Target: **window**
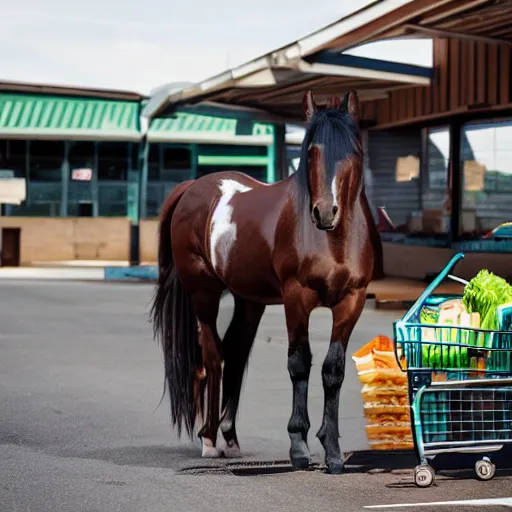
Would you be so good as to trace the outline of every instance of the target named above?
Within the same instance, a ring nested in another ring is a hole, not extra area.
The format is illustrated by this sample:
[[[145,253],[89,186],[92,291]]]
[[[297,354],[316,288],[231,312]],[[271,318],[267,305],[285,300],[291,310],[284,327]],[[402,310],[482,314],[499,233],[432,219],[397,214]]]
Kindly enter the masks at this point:
[[[82,169],[92,169],[95,173],[95,146],[93,142],[70,142],[69,156],[70,176],[71,178],[73,170]]]
[[[427,181],[428,189],[433,190],[446,190],[448,185],[448,172],[450,144],[449,127],[428,130],[427,155],[428,180]]]
[[[422,212],[421,216],[422,230],[427,235],[444,234],[448,233],[450,227],[449,216],[446,211],[447,202],[449,198],[449,178],[450,128],[446,126],[426,130],[426,154],[423,168],[426,174],[422,179]]]
[[[64,141],[57,141],[34,140],[30,142],[30,179],[34,181],[56,182],[61,181],[62,171],[62,167],[65,155]]]
[[[158,144],[150,144],[149,150],[148,161],[148,180],[152,181],[153,180],[160,180],[160,170],[161,166],[160,157],[160,152],[161,146]]]
[[[162,181],[173,182],[180,182],[189,179],[190,175],[190,171],[192,166],[191,161],[191,154],[189,149],[177,147],[164,146],[162,149],[163,153],[163,167],[161,177]]]
[[[26,171],[26,141],[20,140],[0,140],[0,170],[7,170],[14,171],[14,177],[25,177]]]
[[[495,122],[491,121],[466,124],[463,128],[461,136],[461,149],[462,215],[461,230],[463,235],[473,235],[480,236],[504,222],[512,220],[512,150],[512,120]]]
[[[98,145],[98,180],[122,181],[126,181],[127,177],[129,160],[129,150],[131,149],[128,143],[113,142],[103,143],[103,142]],[[134,165],[138,165],[136,161]]]
[[[368,133],[368,146],[367,159],[365,163],[365,179],[368,195],[371,199],[374,210],[379,209],[377,215],[379,232],[387,234],[384,238],[393,239],[410,231],[416,232],[421,230],[421,221],[418,227],[418,213],[421,209],[420,184],[419,172],[420,168],[421,140],[421,132],[419,128],[410,128],[384,131],[374,131]]]

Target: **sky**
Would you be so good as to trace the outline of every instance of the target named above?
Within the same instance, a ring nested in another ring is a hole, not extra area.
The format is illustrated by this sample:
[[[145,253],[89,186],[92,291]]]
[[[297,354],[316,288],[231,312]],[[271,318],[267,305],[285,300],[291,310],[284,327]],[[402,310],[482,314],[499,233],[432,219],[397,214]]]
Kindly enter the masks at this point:
[[[365,0],[324,0],[318,1],[292,0],[162,0],[89,0],[82,2],[67,0],[1,0],[0,31],[0,80],[18,81],[127,90],[148,94],[157,87],[170,82],[198,82],[294,41],[369,3]],[[355,54],[424,65],[431,64],[430,42],[422,41],[381,43],[349,52]]]

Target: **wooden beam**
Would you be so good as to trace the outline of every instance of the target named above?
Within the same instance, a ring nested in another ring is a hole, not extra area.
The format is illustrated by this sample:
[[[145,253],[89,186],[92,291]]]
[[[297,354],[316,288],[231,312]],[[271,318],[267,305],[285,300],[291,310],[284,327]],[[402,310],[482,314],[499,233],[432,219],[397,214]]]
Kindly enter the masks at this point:
[[[413,120],[407,119],[395,121],[381,121],[381,119],[390,119],[385,116],[381,117],[379,114],[379,124],[372,127],[372,130],[378,131],[398,128],[410,126],[427,125],[437,125],[449,123],[452,117],[462,116],[465,122],[477,119],[484,119],[490,116],[498,116],[509,117],[512,112],[512,103],[501,105],[485,106],[473,108],[467,107],[460,107],[454,111],[444,112],[440,112],[428,115],[418,116]],[[385,111],[390,102],[382,100],[382,110]]]
[[[504,44],[512,47],[512,42],[504,39],[497,39],[484,36],[455,32],[432,28],[414,24],[406,24],[404,28],[410,31],[418,32],[434,38],[452,38],[490,44]]]
[[[365,25],[331,41],[316,49],[318,51],[325,49],[339,49],[340,51],[361,45],[375,37],[380,36],[420,16],[427,14],[437,7],[448,7],[455,0],[415,0],[415,1],[393,11]]]
[[[448,18],[479,6],[488,2],[488,0],[457,0],[448,7],[442,6],[432,11],[426,17],[422,18],[422,23],[427,25],[445,20]]]

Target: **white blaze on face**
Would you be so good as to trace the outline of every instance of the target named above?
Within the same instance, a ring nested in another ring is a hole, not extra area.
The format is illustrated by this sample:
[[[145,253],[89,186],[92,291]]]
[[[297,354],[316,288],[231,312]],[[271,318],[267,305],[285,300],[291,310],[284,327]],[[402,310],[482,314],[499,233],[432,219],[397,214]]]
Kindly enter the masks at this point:
[[[228,204],[236,193],[243,193],[252,189],[232,179],[225,179],[220,182],[219,188],[222,194],[216,206],[212,216],[210,240],[210,256],[213,267],[217,270],[217,250],[222,256],[223,261],[227,262],[230,251],[236,240],[236,225],[232,220],[233,207]]]
[[[336,174],[335,174],[332,180],[331,185],[331,191],[333,198],[333,206],[338,206],[337,187],[337,179]]]

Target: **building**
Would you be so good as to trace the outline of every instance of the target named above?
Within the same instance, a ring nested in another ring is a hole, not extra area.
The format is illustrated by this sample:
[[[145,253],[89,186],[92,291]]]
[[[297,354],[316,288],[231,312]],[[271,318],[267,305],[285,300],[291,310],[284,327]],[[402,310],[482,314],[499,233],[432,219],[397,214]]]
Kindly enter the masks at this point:
[[[178,112],[171,118],[154,120],[147,135],[148,144],[146,174],[141,181],[141,112],[148,98],[129,92],[83,89],[0,82],[0,171],[26,180],[26,200],[18,205],[3,204],[0,225],[9,230],[18,229],[20,263],[26,264],[34,261],[84,259],[129,260],[130,225],[141,219],[155,218],[166,196],[178,182],[222,169],[235,167],[263,181],[271,182],[276,179],[275,174],[272,142],[273,125],[225,115],[221,118],[213,114],[219,107],[204,105]]]

